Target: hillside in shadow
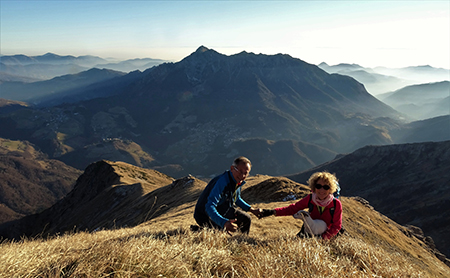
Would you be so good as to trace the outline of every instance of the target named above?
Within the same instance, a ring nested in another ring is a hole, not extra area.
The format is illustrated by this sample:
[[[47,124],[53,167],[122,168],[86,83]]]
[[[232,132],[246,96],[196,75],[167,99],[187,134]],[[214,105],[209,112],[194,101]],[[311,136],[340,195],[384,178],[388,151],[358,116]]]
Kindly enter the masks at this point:
[[[28,142],[11,140],[0,138],[0,224],[32,214],[40,212],[48,208],[67,195],[72,189],[77,178],[83,172],[61,162],[61,161],[49,159],[33,145]]]

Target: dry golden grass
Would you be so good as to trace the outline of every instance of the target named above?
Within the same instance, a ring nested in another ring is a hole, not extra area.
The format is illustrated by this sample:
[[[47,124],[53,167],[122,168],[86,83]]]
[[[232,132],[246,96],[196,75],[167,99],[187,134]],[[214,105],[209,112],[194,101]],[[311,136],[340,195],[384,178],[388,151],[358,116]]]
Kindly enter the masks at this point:
[[[297,239],[290,230],[283,229],[264,235],[249,236],[238,234],[231,237],[224,233],[205,230],[195,233],[182,229],[166,231],[156,231],[148,227],[138,227],[133,229],[124,229],[91,233],[78,233],[45,240],[40,239],[17,242],[5,242],[0,245],[0,277],[431,277],[417,265],[412,264],[399,253],[390,253],[383,249],[367,244],[361,240],[344,236],[328,242],[312,239]]]
[[[0,277],[277,277],[450,277],[450,269],[433,255],[421,241],[408,235],[404,228],[372,209],[351,198],[341,197],[344,210],[343,220],[347,233],[333,240],[300,239],[295,236],[303,223],[291,217],[270,217],[259,220],[253,216],[252,227],[249,235],[236,234],[231,237],[221,231],[203,230],[191,233],[189,226],[194,223],[193,212],[198,189],[205,187],[202,182],[188,180],[190,186],[174,185],[156,190],[141,202],[148,202],[154,217],[133,228],[72,233],[45,239],[25,239],[19,242],[6,241],[0,244]],[[264,189],[261,194],[275,195],[292,191],[292,183],[282,178],[279,185],[269,183],[261,185],[269,176],[250,177],[247,188],[260,185]],[[294,200],[282,202],[262,202],[253,205],[262,208],[271,208],[288,205]],[[151,182],[141,173],[134,172],[132,182],[137,178]],[[254,200],[262,200],[269,197],[255,194],[250,190]],[[124,181],[128,174],[117,169]],[[151,202],[153,194],[158,197],[158,203]],[[153,212],[153,204],[157,210],[165,210],[161,214]],[[268,190],[274,186],[279,186],[276,190]]]

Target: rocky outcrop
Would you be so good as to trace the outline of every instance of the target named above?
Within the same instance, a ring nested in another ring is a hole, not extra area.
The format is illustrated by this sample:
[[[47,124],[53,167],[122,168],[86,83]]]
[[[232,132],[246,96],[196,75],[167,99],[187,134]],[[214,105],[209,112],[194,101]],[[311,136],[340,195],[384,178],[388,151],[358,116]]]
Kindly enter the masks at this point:
[[[402,231],[404,231],[405,235],[409,236],[409,237],[413,236],[422,241],[439,260],[443,261],[446,265],[450,267],[450,259],[449,259],[437,249],[433,239],[431,236],[425,236],[425,235],[421,228],[411,225],[405,225],[406,229]]]
[[[19,238],[24,235],[29,236],[62,233],[74,230],[93,230],[99,228],[111,228],[121,226],[140,224],[139,217],[132,217],[139,211],[144,214],[141,209],[137,210],[136,205],[151,206],[152,202],[146,202],[140,203],[144,195],[158,188],[171,183],[173,179],[163,174],[153,170],[140,168],[126,163],[120,162],[99,161],[88,166],[85,171],[78,179],[72,191],[64,198],[51,207],[38,214],[28,216],[15,221],[8,222],[0,226],[0,236],[7,238]]]

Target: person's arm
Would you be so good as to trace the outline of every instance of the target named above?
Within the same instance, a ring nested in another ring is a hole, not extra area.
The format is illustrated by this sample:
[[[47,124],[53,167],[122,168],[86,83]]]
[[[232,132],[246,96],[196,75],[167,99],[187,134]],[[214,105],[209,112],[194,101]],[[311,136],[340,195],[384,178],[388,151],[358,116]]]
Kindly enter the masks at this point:
[[[304,208],[308,207],[308,196],[299,201],[290,205],[283,207],[272,209],[264,209],[260,210],[258,218],[262,218],[267,217],[272,215],[279,216],[293,215],[299,211],[304,209]]]
[[[225,218],[221,215],[219,214],[217,210],[217,206],[222,196],[222,192],[223,192],[228,182],[225,175],[220,178],[217,181],[210,193],[207,202],[205,206],[205,210],[208,215],[213,222],[222,227],[224,227],[226,222],[230,219]]]
[[[240,207],[242,209],[247,212],[250,212],[256,216],[256,217],[261,218],[262,209],[258,208],[252,208],[251,205],[250,205],[242,199],[241,194],[241,188],[243,187],[241,187],[237,189],[236,194],[236,205]]]
[[[278,208],[275,208],[275,216],[286,216],[293,215],[299,211],[300,210],[302,210],[308,207],[309,195],[306,196],[306,197],[302,199],[297,202],[287,206]]]
[[[340,201],[336,199],[336,204],[335,211],[333,217],[333,222],[331,226],[322,234],[322,238],[326,240],[328,240],[338,234],[342,226],[342,205]]]
[[[244,201],[241,197],[241,187],[236,190],[236,205],[243,209],[245,212],[250,211],[251,207],[249,204]]]
[[[242,199],[241,194],[241,187],[237,189],[236,194],[236,205],[238,206],[242,209],[247,212],[250,212],[259,218],[262,211],[261,209],[257,208],[252,208],[251,205],[250,205]]]

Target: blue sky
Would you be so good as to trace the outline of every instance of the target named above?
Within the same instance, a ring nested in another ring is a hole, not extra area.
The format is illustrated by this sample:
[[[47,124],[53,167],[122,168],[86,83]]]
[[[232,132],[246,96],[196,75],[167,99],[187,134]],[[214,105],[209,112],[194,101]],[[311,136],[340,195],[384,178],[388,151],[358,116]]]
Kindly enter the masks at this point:
[[[143,58],[154,58],[178,61],[190,54],[202,45],[229,56],[243,51],[267,54],[287,54],[313,64],[325,62],[331,65],[341,63],[355,63],[368,67],[382,66],[395,67],[430,65],[435,67],[450,68],[450,0],[428,1],[280,1],[87,1],[40,1],[0,0],[0,51],[2,55],[23,54],[33,56],[50,52],[61,55],[93,55],[105,58],[112,57],[120,59]]]

